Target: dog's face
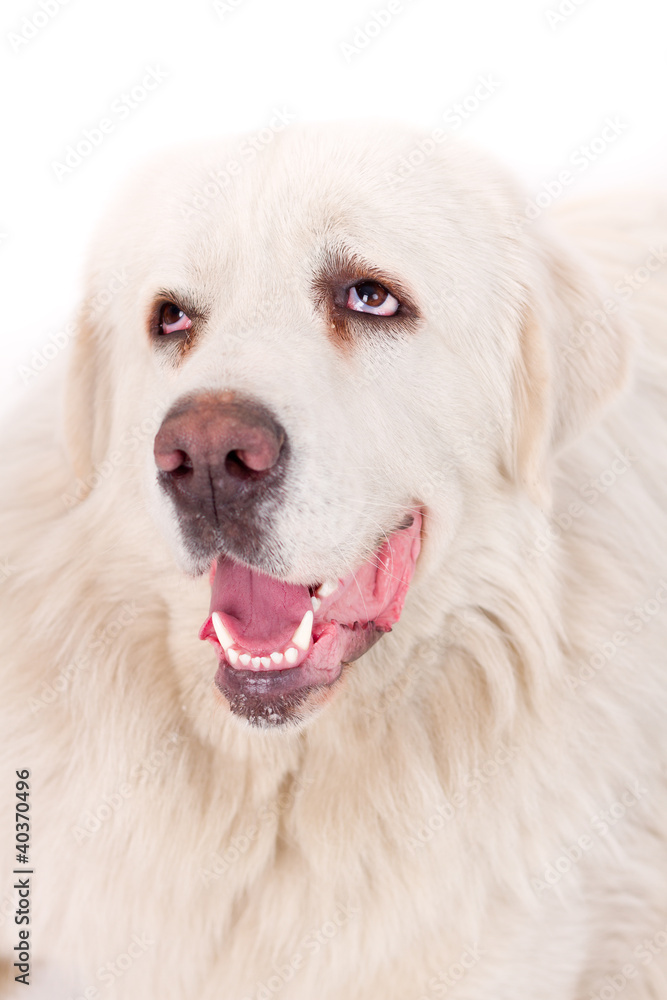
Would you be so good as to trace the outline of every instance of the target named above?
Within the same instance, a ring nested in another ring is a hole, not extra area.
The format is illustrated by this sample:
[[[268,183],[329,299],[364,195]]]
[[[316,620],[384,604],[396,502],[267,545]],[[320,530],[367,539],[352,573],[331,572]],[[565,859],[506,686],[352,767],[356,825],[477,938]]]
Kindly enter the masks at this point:
[[[623,380],[624,347],[609,323],[598,323],[576,363],[576,375],[562,356],[568,335],[595,305],[585,282],[542,237],[517,224],[521,203],[503,176],[475,154],[448,144],[429,157],[416,157],[418,136],[384,127],[291,127],[262,149],[242,141],[164,155],[131,189],[104,228],[93,257],[88,300],[97,302],[114,272],[126,276],[106,309],[83,327],[73,368],[71,434],[77,470],[89,469],[151,411],[160,414],[158,433],[144,444],[143,471],[151,511],[184,573],[211,575],[211,605],[200,635],[212,643],[219,662],[215,679],[234,712],[259,725],[298,721],[333,692],[343,665],[355,660],[398,621],[421,548],[435,567],[466,527],[466,510],[483,497],[542,488],[548,455],[578,428],[595,405]]]

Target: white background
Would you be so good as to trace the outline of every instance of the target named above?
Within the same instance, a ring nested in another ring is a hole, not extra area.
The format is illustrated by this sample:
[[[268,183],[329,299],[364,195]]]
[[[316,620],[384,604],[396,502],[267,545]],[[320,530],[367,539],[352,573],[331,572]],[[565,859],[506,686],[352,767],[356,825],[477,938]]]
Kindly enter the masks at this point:
[[[52,13],[45,15],[39,0],[4,0],[0,16],[2,119],[2,201],[0,205],[0,283],[4,366],[0,386],[0,406],[25,391],[25,369],[68,319],[77,302],[81,265],[90,231],[115,186],[145,154],[178,141],[266,126],[274,108],[285,108],[299,120],[375,117],[408,120],[431,130],[441,125],[446,111],[473,93],[480,77],[492,77],[498,88],[458,129],[515,167],[533,197],[568,164],[577,149],[598,137],[608,116],[624,124],[620,136],[578,173],[569,189],[573,194],[663,174],[667,159],[665,120],[667,11],[659,0],[405,0],[382,31],[364,28],[389,0],[217,0],[163,0],[41,0]],[[112,117],[114,130],[68,175],[58,180],[52,166],[103,117]],[[109,110],[139,83],[150,66],[168,77],[123,119]]]

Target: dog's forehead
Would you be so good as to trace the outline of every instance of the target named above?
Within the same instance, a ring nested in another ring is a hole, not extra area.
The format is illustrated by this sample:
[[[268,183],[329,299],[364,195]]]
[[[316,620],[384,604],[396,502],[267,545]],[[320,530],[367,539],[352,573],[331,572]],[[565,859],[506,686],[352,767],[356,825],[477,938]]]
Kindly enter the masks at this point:
[[[434,200],[428,173],[393,186],[391,172],[405,150],[406,139],[389,133],[370,137],[360,130],[296,130],[276,136],[271,146],[255,151],[247,139],[221,145],[218,151],[206,155],[197,170],[180,179],[174,189],[172,203],[175,224],[181,224],[189,242],[196,242],[198,259],[205,250],[212,256],[256,266],[259,259],[265,272],[274,265],[282,269],[287,259],[307,270],[326,249],[346,246],[370,257],[393,257],[392,249],[401,250],[401,260],[422,246],[427,219],[431,241],[436,237],[433,216]]]
[[[148,260],[174,271],[185,269],[193,280],[211,281],[211,275],[237,268],[266,276],[285,272],[286,264],[296,273],[312,271],[319,257],[330,248],[348,248],[381,267],[419,269],[440,252],[457,260],[462,241],[475,239],[493,217],[506,211],[497,175],[485,159],[453,139],[438,148],[431,142],[422,153],[423,135],[403,126],[355,124],[288,127],[268,138],[260,132],[163,154],[143,171],[114,208],[103,235],[106,253],[114,246],[141,272]],[[495,185],[485,183],[490,172],[494,172]],[[495,190],[493,199],[480,193]]]

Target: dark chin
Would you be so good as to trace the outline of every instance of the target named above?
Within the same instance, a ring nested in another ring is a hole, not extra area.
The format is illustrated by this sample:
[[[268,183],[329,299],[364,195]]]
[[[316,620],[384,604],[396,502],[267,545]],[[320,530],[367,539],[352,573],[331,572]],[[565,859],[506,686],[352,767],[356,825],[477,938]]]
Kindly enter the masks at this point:
[[[323,670],[310,667],[307,660],[300,666],[289,669],[268,671],[238,670],[220,661],[214,680],[216,687],[226,699],[232,712],[255,727],[270,728],[300,724],[312,713],[323,706],[330,698],[348,664],[362,656],[385,632],[372,626],[346,631],[348,640],[343,662]]]
[[[271,728],[299,724],[313,711],[328,699],[329,693],[340,677],[343,669],[342,663],[332,679],[325,684],[304,684],[303,667],[279,671],[243,671],[221,664],[218,668],[214,680],[216,686],[226,699],[232,712],[236,715],[243,718],[252,726],[260,728]]]

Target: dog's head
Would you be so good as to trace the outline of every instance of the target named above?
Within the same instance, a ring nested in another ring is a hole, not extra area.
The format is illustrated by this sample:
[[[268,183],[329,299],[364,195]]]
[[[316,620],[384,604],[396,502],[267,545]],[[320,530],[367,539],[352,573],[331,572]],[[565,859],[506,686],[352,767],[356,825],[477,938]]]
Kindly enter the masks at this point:
[[[587,268],[521,215],[522,200],[500,170],[450,138],[439,147],[404,129],[360,126],[291,127],[263,142],[261,136],[163,155],[133,184],[103,227],[92,257],[88,303],[71,372],[68,425],[74,467],[82,478],[151,413],[158,412],[158,433],[144,437],[144,476],[152,513],[185,573],[211,575],[211,603],[201,631],[218,656],[216,683],[236,713],[266,725],[301,719],[334,689],[343,665],[355,660],[397,622],[418,559],[438,564],[466,523],[467,510],[482,498],[528,494],[535,503],[547,502],[550,460],[622,386],[627,366],[627,336],[610,310],[601,313],[597,287]]]

